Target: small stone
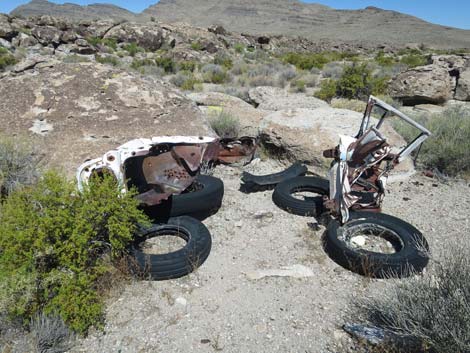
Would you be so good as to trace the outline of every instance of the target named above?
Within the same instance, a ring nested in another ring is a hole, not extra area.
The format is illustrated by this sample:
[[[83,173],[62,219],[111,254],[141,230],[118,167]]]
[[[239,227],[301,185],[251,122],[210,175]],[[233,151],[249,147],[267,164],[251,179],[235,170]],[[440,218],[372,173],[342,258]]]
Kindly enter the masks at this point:
[[[361,247],[365,245],[366,241],[366,238],[362,236],[356,236],[351,239],[351,243],[355,244],[353,245],[361,246]]]
[[[178,306],[186,307],[187,305],[187,301],[186,299],[182,297],[177,297],[175,301],[175,305],[180,305]]]

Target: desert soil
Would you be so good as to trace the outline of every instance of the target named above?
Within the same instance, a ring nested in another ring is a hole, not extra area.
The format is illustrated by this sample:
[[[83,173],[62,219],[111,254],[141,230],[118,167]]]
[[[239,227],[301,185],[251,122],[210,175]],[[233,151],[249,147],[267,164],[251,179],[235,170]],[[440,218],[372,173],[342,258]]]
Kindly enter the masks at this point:
[[[341,328],[352,299],[372,293],[384,285],[384,280],[371,280],[355,274],[339,266],[329,258],[322,248],[321,240],[325,227],[315,230],[308,225],[316,219],[289,214],[276,207],[271,200],[272,191],[245,194],[239,191],[241,168],[221,167],[214,174],[224,180],[225,196],[222,207],[218,213],[204,221],[212,235],[213,242],[212,251],[207,261],[194,273],[181,279],[157,282],[136,280],[126,284],[108,300],[105,332],[92,332],[88,337],[77,342],[72,352],[247,352],[345,352],[353,343]],[[438,253],[451,238],[469,242],[470,228],[468,213],[470,206],[470,185],[462,181],[443,182],[417,174],[405,181],[391,184],[384,203],[384,212],[403,218],[421,230],[427,239],[434,254]],[[275,276],[253,279],[257,271],[275,270],[294,265],[302,265],[313,272],[313,276],[301,278]],[[285,167],[268,159],[243,168],[258,175],[281,170]]]

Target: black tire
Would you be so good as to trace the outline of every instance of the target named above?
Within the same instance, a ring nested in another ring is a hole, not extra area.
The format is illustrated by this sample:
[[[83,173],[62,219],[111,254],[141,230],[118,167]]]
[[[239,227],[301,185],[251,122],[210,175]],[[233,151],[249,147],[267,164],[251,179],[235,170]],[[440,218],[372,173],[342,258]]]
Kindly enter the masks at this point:
[[[387,214],[367,212],[351,212],[349,221],[341,226],[339,222],[334,220],[329,223],[324,241],[325,250],[336,263],[354,272],[373,278],[406,277],[421,271],[425,268],[429,260],[428,254],[429,250],[428,244],[421,232],[407,222]],[[369,228],[381,233],[377,236],[385,238],[393,245],[395,252],[390,254],[376,252],[353,247],[349,241],[353,237],[355,229],[364,229]]]
[[[222,180],[218,178],[206,175],[199,175],[195,181],[196,191],[192,191],[172,196],[171,217],[175,217],[185,215],[193,215],[212,214],[220,208],[222,203],[224,192],[224,185]]]
[[[274,190],[272,197],[273,201],[277,206],[286,211],[297,215],[314,217],[319,215],[325,211],[323,204],[323,195],[329,195],[329,181],[318,177],[310,176],[299,176],[284,181],[278,184]],[[292,196],[293,193],[303,191],[313,192],[321,195],[302,200],[298,199]]]
[[[202,220],[215,213],[220,207],[222,203],[224,192],[224,185],[222,180],[211,176],[203,175],[199,175],[189,191],[179,195],[171,195],[167,200],[163,200],[160,204],[152,206],[143,206],[142,208],[145,214],[155,223],[166,223],[170,217],[176,217],[186,215]],[[197,191],[191,191],[194,186]]]
[[[170,218],[166,224],[153,225],[152,227],[140,231],[133,244],[130,252],[136,272],[147,278],[154,280],[164,280],[178,278],[187,275],[203,264],[209,255],[211,248],[211,237],[209,232],[203,223],[193,218],[186,216]],[[183,239],[187,242],[184,247],[173,252],[165,254],[147,254],[140,250],[139,244],[143,243],[145,240],[164,235],[172,235],[177,236]]]

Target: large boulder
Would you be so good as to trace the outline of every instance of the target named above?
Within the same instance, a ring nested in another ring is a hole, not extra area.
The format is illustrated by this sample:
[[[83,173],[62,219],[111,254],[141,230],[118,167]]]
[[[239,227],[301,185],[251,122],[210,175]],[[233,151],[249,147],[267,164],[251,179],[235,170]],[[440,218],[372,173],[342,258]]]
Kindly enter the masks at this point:
[[[57,46],[59,45],[61,41],[62,31],[58,30],[56,27],[50,26],[37,26],[32,29],[32,34],[41,44],[46,46],[50,44]]]
[[[5,15],[0,13],[0,37],[9,41],[18,34],[18,32],[11,24],[9,20],[9,17]]]
[[[389,92],[392,97],[401,100],[405,105],[428,104],[440,104],[444,103],[452,97],[454,87],[452,78],[449,74],[448,69],[438,65],[425,65],[427,66],[416,67],[408,70],[400,74],[394,78],[389,87]]]
[[[457,84],[454,97],[457,100],[466,101],[470,101],[470,69],[467,70],[462,72],[461,71]]]
[[[74,64],[41,62],[32,69],[15,75],[8,75],[0,79],[0,110],[1,132],[8,135],[19,135],[26,136],[35,144],[49,166],[59,167],[72,176],[77,166],[87,159],[98,157],[108,150],[116,147],[131,139],[165,135],[214,135],[202,113],[193,102],[183,96],[169,84],[159,79],[145,77],[96,63],[80,63]]]
[[[312,166],[321,167],[328,166],[331,160],[327,160],[322,156],[323,150],[335,147],[339,141],[339,134],[356,136],[364,114],[344,109],[338,109],[327,107],[313,109],[297,109],[276,111],[266,116],[261,122],[261,142],[269,149],[283,157],[293,160],[302,161]],[[387,140],[394,148],[401,148],[407,144],[400,135],[394,131],[386,122],[381,129]],[[413,165],[408,161],[401,166],[404,171],[409,172],[413,170]]]
[[[307,109],[314,109],[328,106],[326,102],[311,96],[307,96],[301,93],[291,93],[281,88],[264,86],[254,88],[249,91],[249,98],[256,104],[259,109],[273,111],[298,108]]]
[[[240,98],[217,92],[200,92],[196,93],[191,93],[186,96],[194,101],[207,116],[209,118],[211,118],[222,111],[238,119],[241,127],[241,135],[250,136],[257,136],[259,132],[259,126],[262,118],[264,118],[269,112],[254,108],[253,106],[247,103]]]
[[[163,30],[159,27],[155,25],[144,25],[132,23],[124,23],[111,29],[105,34],[104,38],[114,38],[119,42],[134,43],[148,50],[153,51],[158,50],[162,45],[164,41],[163,34]]]

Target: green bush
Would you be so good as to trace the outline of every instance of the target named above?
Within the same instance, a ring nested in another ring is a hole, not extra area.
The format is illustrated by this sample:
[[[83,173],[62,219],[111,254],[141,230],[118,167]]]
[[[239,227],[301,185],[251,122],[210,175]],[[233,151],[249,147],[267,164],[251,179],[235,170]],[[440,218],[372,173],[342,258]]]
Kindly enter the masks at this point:
[[[101,44],[102,40],[100,37],[87,37],[86,39],[89,44],[94,46],[98,46],[96,45]]]
[[[428,168],[436,168],[440,171],[449,175],[454,176],[461,175],[466,176],[470,176],[470,109],[460,106],[447,108],[444,112],[425,117],[423,114],[414,118],[428,128],[433,134],[429,139],[425,141],[421,148],[418,161]],[[400,134],[409,142],[417,135],[417,130],[409,125],[401,122],[397,122],[395,127]]]
[[[12,319],[21,320],[26,324],[40,312],[61,317],[73,330],[83,333],[92,325],[100,326],[103,316],[103,294],[97,290],[99,280],[110,272],[113,260],[120,258],[125,252],[127,245],[131,240],[138,224],[146,224],[147,220],[141,211],[137,210],[137,202],[132,193],[122,194],[116,182],[112,177],[94,178],[80,195],[74,186],[63,177],[53,172],[48,172],[35,186],[21,189],[11,194],[1,206],[0,225],[0,313]]]
[[[35,183],[39,174],[38,169],[39,159],[31,144],[17,138],[12,138],[0,135],[0,195],[2,198],[8,195],[14,191],[26,185],[30,185]]]
[[[383,51],[379,51],[376,55],[375,57],[375,61],[380,65],[385,67],[389,67],[394,65],[396,63],[396,59],[395,58],[391,56],[385,55]]]
[[[152,66],[156,65],[156,62],[154,60],[150,59],[133,59],[133,61],[131,64],[131,68],[136,69],[136,70],[144,66]]]
[[[138,43],[133,42],[128,44],[127,44],[122,47],[125,51],[127,51],[129,55],[133,57],[139,52],[144,52],[145,50],[141,47],[136,44]]]
[[[7,67],[16,64],[17,61],[14,56],[10,54],[10,52],[6,49],[2,47],[0,47],[0,71],[2,71]]]
[[[244,45],[240,43],[236,43],[233,47],[235,51],[236,52],[240,54],[244,52],[245,48],[245,46]]]
[[[430,272],[404,280],[394,280],[384,289],[371,298],[355,299],[350,311],[351,318],[355,323],[359,319],[362,323],[391,331],[398,335],[409,335],[416,341],[421,343],[423,349],[418,349],[404,346],[398,352],[422,352],[457,353],[470,352],[470,251],[466,244],[459,245],[451,244],[433,265]]]
[[[229,76],[225,70],[219,65],[215,64],[205,64],[201,69],[201,70],[203,74],[203,78],[204,82],[219,84],[226,82],[229,78]]]
[[[114,38],[105,38],[102,40],[102,44],[114,50],[115,52],[117,49],[117,40]]]
[[[301,70],[310,70],[313,68],[322,69],[324,65],[330,62],[346,59],[353,59],[358,55],[348,52],[332,52],[310,53],[303,53],[291,52],[284,55],[281,59],[285,62],[294,65]]]
[[[163,68],[166,73],[172,73],[176,71],[176,65],[172,58],[168,57],[157,57],[155,60],[156,65],[162,68]]]
[[[429,63],[430,59],[428,55],[416,54],[407,54],[409,55],[402,56],[400,60],[400,63],[404,64],[411,68],[414,67],[427,65]]]
[[[214,59],[213,63],[221,66],[228,70],[230,70],[233,66],[233,62],[231,58],[227,55],[221,54],[217,54],[214,58]]]
[[[305,92],[306,90],[306,84],[304,80],[296,80],[293,84],[292,90],[295,92]]]
[[[321,81],[319,90],[314,93],[315,97],[324,100],[328,102],[333,98],[336,96],[337,82],[336,80],[330,79],[326,79]]]
[[[182,61],[178,62],[177,66],[179,70],[185,71],[194,72],[197,66],[197,62],[192,60],[188,60],[186,61]]]
[[[196,51],[200,51],[204,49],[204,45],[198,41],[195,41],[191,43],[191,49]]]

